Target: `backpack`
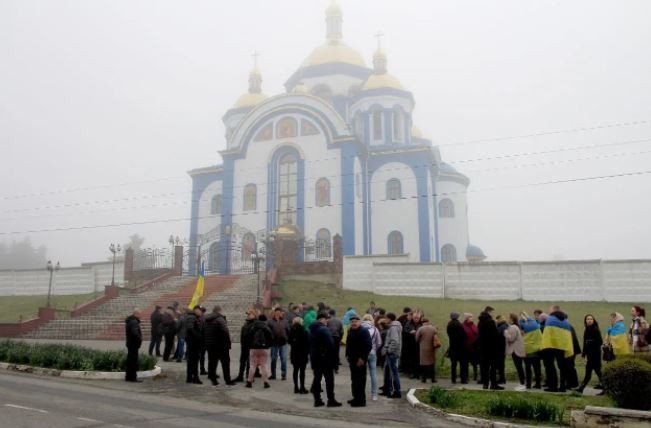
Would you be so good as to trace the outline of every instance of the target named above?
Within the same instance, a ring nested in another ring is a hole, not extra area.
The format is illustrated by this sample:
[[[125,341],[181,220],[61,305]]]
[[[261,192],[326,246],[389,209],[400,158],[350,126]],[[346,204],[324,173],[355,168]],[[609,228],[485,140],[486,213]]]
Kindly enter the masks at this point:
[[[268,347],[267,340],[264,328],[259,328],[255,330],[253,337],[252,344],[252,348],[257,349],[264,349]]]

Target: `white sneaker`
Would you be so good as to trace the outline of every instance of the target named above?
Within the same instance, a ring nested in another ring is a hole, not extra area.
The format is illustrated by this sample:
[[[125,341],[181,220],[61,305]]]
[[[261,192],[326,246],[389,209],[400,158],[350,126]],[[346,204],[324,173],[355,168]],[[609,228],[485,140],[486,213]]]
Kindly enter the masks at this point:
[[[376,401],[378,400],[378,396],[377,395],[373,395],[372,397],[372,401]]]
[[[514,388],[515,391],[522,391],[526,390],[526,386],[524,385],[519,385]]]

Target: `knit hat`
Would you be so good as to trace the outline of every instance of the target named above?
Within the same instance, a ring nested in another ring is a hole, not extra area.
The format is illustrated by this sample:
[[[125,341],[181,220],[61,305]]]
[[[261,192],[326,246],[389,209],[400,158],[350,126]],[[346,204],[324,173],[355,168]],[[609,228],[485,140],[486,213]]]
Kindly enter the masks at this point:
[[[465,314],[464,312],[464,321],[466,321],[474,315],[471,313],[466,312]]]
[[[450,319],[453,320],[457,320],[459,317],[459,313],[453,312],[451,312],[450,315]]]

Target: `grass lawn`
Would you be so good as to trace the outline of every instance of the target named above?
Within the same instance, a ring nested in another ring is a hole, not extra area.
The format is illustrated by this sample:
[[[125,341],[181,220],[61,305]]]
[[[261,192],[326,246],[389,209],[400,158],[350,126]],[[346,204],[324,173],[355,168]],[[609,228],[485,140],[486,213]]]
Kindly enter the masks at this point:
[[[47,295],[43,296],[6,296],[0,297],[0,323],[10,323],[19,321],[21,314],[24,321],[25,320],[31,319],[37,316],[39,307],[46,307]],[[51,305],[57,309],[69,310],[73,309],[77,306],[94,299],[96,296],[95,292],[89,294],[67,295],[57,295],[51,297]]]
[[[476,322],[479,313],[485,306],[489,305],[495,308],[495,315],[500,314],[507,316],[512,312],[516,314],[525,309],[529,314],[533,314],[533,310],[539,308],[547,312],[550,305],[558,303],[569,316],[570,321],[575,328],[580,341],[582,342],[584,314],[592,313],[596,318],[603,332],[609,324],[609,313],[620,312],[627,318],[632,304],[626,303],[584,302],[541,302],[519,301],[494,301],[439,299],[401,296],[386,296],[365,292],[343,290],[317,282],[301,281],[282,281],[279,286],[283,297],[282,304],[306,302],[315,305],[321,301],[337,310],[338,316],[342,316],[348,307],[354,307],[360,314],[366,311],[369,301],[374,301],[376,305],[399,315],[405,306],[422,310],[434,325],[438,326],[441,333],[441,339],[444,344],[438,355],[437,370],[440,375],[449,375],[449,360],[441,358],[443,350],[447,348],[448,339],[445,329],[449,320],[449,315],[452,311],[460,313],[467,312],[474,313]],[[516,379],[517,375],[511,359],[506,360],[506,377],[510,380]],[[576,367],[582,380],[585,364],[579,356],[576,360]],[[597,383],[594,375],[592,384]]]
[[[452,390],[447,391],[458,399],[450,407],[442,407],[437,404],[432,404],[433,407],[439,408],[447,412],[479,417],[488,419],[530,424],[536,424],[536,421],[505,418],[497,418],[488,414],[486,407],[487,401],[499,398],[512,398],[523,399],[530,402],[542,401],[557,406],[563,410],[562,425],[570,425],[571,411],[581,409],[588,405],[606,407],[615,407],[614,401],[605,396],[586,396],[575,394],[554,394],[530,392],[496,391],[468,390]],[[416,390],[416,397],[425,404],[430,404],[428,396],[428,389]],[[551,425],[551,422],[539,423],[545,425]]]

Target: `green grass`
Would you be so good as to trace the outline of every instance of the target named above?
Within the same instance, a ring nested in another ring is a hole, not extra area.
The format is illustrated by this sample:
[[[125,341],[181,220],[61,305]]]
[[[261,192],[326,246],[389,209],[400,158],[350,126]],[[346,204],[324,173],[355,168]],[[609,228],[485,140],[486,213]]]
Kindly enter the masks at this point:
[[[342,316],[348,307],[354,307],[360,314],[366,311],[369,301],[374,301],[376,305],[399,315],[405,306],[422,310],[430,321],[440,329],[443,345],[437,354],[437,374],[445,376],[449,375],[449,360],[441,358],[447,346],[448,337],[445,332],[450,312],[472,312],[476,322],[479,312],[489,305],[495,308],[495,315],[501,314],[507,317],[512,312],[518,314],[522,309],[532,315],[534,310],[539,308],[547,312],[551,304],[558,304],[569,316],[570,321],[575,328],[580,341],[582,342],[584,315],[590,313],[595,316],[602,330],[609,326],[609,313],[618,312],[628,316],[632,303],[584,302],[542,302],[520,301],[490,301],[443,299],[397,296],[384,296],[366,292],[343,290],[317,282],[301,281],[281,281],[280,290],[283,297],[282,303],[286,305],[290,302],[299,303],[304,302],[315,305],[321,301],[337,310],[338,316]],[[508,380],[515,380],[517,375],[510,357],[506,362],[506,376]],[[581,358],[577,356],[576,363],[580,381],[583,377],[585,365]],[[592,384],[596,383],[595,375]]]
[[[46,307],[47,296],[4,296],[0,298],[0,323],[10,323],[19,321],[20,317],[24,320],[35,318],[38,313],[38,307]],[[99,297],[99,294],[91,293],[89,294],[67,295],[59,295],[51,297],[51,305],[57,309],[62,310],[72,310],[77,306]]]
[[[479,417],[494,420],[494,419],[519,423],[536,424],[534,420],[521,420],[510,418],[498,418],[489,415],[486,408],[489,401],[498,398],[524,400],[531,403],[541,401],[563,409],[563,413],[561,425],[569,425],[571,410],[583,409],[586,405],[606,407],[614,407],[614,402],[606,396],[584,396],[576,394],[551,394],[531,392],[496,391],[468,390],[449,390],[447,394],[453,398],[446,401],[447,407],[437,404],[432,405],[447,412]],[[416,397],[425,404],[430,404],[427,390],[416,390]],[[544,426],[552,423],[545,421]]]

